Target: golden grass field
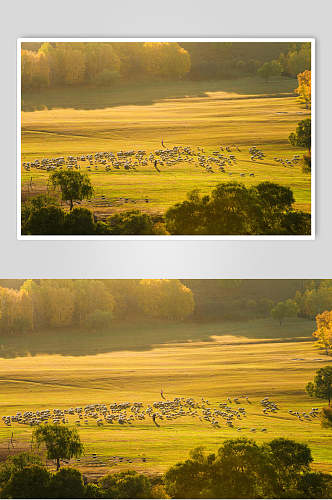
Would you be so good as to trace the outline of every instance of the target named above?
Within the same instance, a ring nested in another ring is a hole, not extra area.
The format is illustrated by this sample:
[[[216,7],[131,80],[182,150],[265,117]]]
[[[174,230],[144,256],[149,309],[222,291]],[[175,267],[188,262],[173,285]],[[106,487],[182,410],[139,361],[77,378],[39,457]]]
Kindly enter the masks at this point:
[[[102,169],[90,173],[96,197],[87,205],[104,216],[123,209],[140,209],[148,212],[161,213],[174,204],[186,198],[186,194],[197,187],[204,193],[209,193],[218,183],[237,180],[249,185],[267,180],[291,187],[294,193],[297,208],[311,212],[311,175],[302,173],[301,163],[289,169],[273,161],[273,157],[290,158],[295,154],[303,155],[304,149],[294,148],[288,143],[288,135],[296,129],[297,122],[311,115],[299,102],[293,92],[296,85],[296,80],[286,78],[265,82],[252,77],[231,81],[159,83],[118,88],[110,90],[86,89],[49,90],[38,93],[24,95],[22,106],[22,162],[37,159],[109,151],[145,149],[148,153],[161,148],[161,139],[167,147],[180,146],[203,147],[208,154],[220,145],[235,144],[240,145],[241,153],[236,153],[237,165],[229,168],[232,176],[218,172],[211,174],[200,168],[186,164],[162,168],[159,174],[151,164],[134,171],[125,170],[106,172]],[[29,195],[46,190],[49,173],[35,169],[27,172],[22,169],[22,187],[24,199]],[[266,156],[262,161],[252,162],[248,150],[253,144],[262,149]],[[129,198],[129,202],[121,201],[122,197]],[[100,202],[102,194],[107,202]],[[256,177],[249,177],[248,173],[254,173]],[[240,177],[240,173],[245,173],[247,177]]]
[[[16,342],[25,352],[15,351],[15,341],[1,346],[2,358],[0,362],[0,416],[12,414],[19,410],[66,408],[95,403],[102,403],[142,401],[146,404],[161,400],[160,391],[162,387],[167,398],[182,397],[207,398],[211,406],[216,406],[228,397],[248,395],[251,405],[243,400],[248,416],[239,423],[244,429],[240,432],[221,423],[221,428],[213,428],[210,424],[187,416],[174,421],[161,421],[158,429],[149,418],[126,427],[115,423],[98,427],[93,421],[78,428],[86,449],[81,462],[71,461],[90,476],[104,474],[109,470],[128,468],[149,472],[163,472],[171,465],[187,456],[190,449],[203,444],[208,450],[216,450],[225,439],[246,436],[261,442],[281,436],[307,443],[312,450],[315,468],[332,473],[331,430],[321,428],[319,419],[301,422],[288,413],[288,409],[305,411],[325,405],[323,400],[311,400],[303,389],[319,367],[327,365],[330,359],[318,352],[310,338],[313,326],[312,322],[298,319],[287,322],[282,328],[270,319],[243,322],[153,325],[115,327],[109,332],[99,333],[93,336],[76,332],[69,336],[67,331],[54,338],[52,332],[40,334],[24,343]],[[8,453],[8,442],[13,431],[15,444],[19,449],[30,446],[31,428],[17,424],[7,427],[0,422],[0,451],[2,455]],[[266,396],[279,404],[280,412],[264,417],[260,401]],[[93,464],[92,453],[97,454],[97,462]],[[112,456],[125,458],[121,463]],[[259,432],[263,427],[267,428],[267,433]],[[257,432],[251,432],[250,428],[257,428]],[[73,426],[75,417],[70,417]]]

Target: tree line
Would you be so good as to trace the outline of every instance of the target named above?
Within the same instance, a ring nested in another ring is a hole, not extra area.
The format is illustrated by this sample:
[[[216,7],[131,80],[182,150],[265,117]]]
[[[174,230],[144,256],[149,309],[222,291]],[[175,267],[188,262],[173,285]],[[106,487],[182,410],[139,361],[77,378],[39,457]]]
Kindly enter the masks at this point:
[[[274,76],[296,77],[297,74],[311,69],[311,43],[263,42],[256,43],[250,42],[212,42],[208,43],[184,42],[180,44],[189,52],[191,60],[191,67],[188,78],[195,80],[210,79],[224,79],[257,74],[266,80]]]
[[[121,320],[134,317],[139,318],[170,320],[182,320],[191,315],[194,309],[194,299],[191,290],[178,280],[70,280],[44,280],[27,280],[17,289],[0,287],[0,332],[14,334],[40,330],[48,327],[53,328],[70,327],[87,328],[92,332],[98,330],[111,327],[113,320]]]
[[[272,317],[282,326],[288,318],[297,317],[316,321],[316,329],[313,334],[317,342],[317,346],[329,354],[332,348],[332,280],[125,280],[46,280],[0,280],[0,332],[13,334],[49,328],[73,327],[86,328],[92,331],[111,327],[113,321],[121,321],[134,318],[141,319],[155,319],[169,321],[180,321],[190,317],[194,320],[240,320]]]
[[[220,183],[213,189],[210,195],[200,195],[200,190],[194,190],[187,195],[187,200],[176,204],[167,210],[165,214],[149,214],[136,210],[123,211],[110,216],[104,221],[98,221],[91,210],[81,207],[76,207],[68,212],[61,207],[55,197],[40,195],[23,203],[21,220],[22,234],[43,235],[202,235],[307,235],[311,234],[311,218],[310,214],[293,208],[294,200],[292,189],[270,182],[264,182],[248,188],[242,183],[234,182]],[[67,172],[70,174],[79,172]]]
[[[248,438],[228,439],[214,453],[206,453],[203,446],[192,450],[187,458],[170,467],[163,476],[141,474],[135,471],[126,471],[108,474],[95,482],[90,482],[83,478],[80,471],[70,467],[60,468],[60,459],[68,459],[83,454],[83,447],[76,429],[70,429],[63,426],[47,424],[38,428],[33,433],[38,445],[45,444],[48,458],[55,460],[59,466],[56,472],[51,472],[45,467],[37,454],[23,453],[9,457],[0,467],[0,498],[7,498],[146,498],[203,498],[331,498],[332,488],[332,475],[316,471],[311,468],[313,460],[310,448],[305,444],[283,438],[276,438],[261,445]]]
[[[272,316],[282,324],[286,318],[297,316],[311,320],[316,320],[317,324],[317,330],[314,335],[317,337],[319,336],[319,331],[326,328],[329,328],[329,312],[332,308],[332,280],[327,280],[307,280],[304,286],[304,290],[297,290],[293,298],[289,298],[284,301],[277,302],[271,311]]]
[[[311,50],[310,43],[283,43],[209,42],[205,43],[195,42],[48,42],[40,44],[26,42],[22,44],[21,62],[22,90],[71,86],[93,85],[111,87],[118,82],[133,82],[149,80],[179,80],[185,78],[195,80],[224,79],[257,74],[266,80],[273,76],[280,76],[294,77],[298,74],[311,69]]]
[[[143,42],[135,42],[131,43],[119,42],[106,43],[100,42],[58,42],[52,43],[46,42],[39,47],[38,51],[22,49],[21,62],[22,90],[45,87],[50,88],[66,86],[94,85],[111,86],[119,80],[132,81],[138,81],[142,79],[178,80],[184,77],[190,69],[190,57],[187,51],[176,42]],[[24,48],[30,44],[23,44]]]
[[[104,221],[98,221],[91,210],[81,207],[76,207],[67,212],[60,206],[56,197],[40,195],[23,203],[21,217],[21,232],[26,235],[195,235],[311,235],[311,215],[293,207],[295,200],[291,188],[265,181],[255,186],[247,187],[242,183],[234,182],[219,183],[212,191],[210,195],[201,195],[198,189],[191,191],[187,196],[187,200],[176,204],[168,209],[164,214],[149,214],[136,210],[123,211],[110,216]],[[88,175],[70,171],[58,173],[65,174],[71,187],[73,186],[73,177],[81,178]],[[73,207],[74,200],[67,197],[66,201]],[[76,202],[83,199],[82,195]]]
[[[0,295],[1,299],[0,316],[0,327],[3,332],[17,332],[48,327],[74,326],[87,327],[91,330],[107,328],[113,321],[137,318],[145,319],[152,318],[175,321],[191,317],[193,321],[237,320],[246,320],[271,317],[283,325],[288,318],[297,317],[317,321],[317,329],[314,335],[322,347],[327,338],[332,342],[332,290],[332,280],[234,280],[230,279],[196,280],[124,280],[0,280]]]

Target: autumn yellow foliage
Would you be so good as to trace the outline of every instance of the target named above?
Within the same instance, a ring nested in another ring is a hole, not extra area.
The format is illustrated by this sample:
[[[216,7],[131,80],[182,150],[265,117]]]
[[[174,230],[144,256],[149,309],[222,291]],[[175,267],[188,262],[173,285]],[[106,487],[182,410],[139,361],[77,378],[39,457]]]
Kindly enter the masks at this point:
[[[303,72],[298,74],[297,76],[298,82],[298,86],[295,90],[295,92],[299,95],[300,101],[304,103],[307,109],[311,107],[311,71],[307,70]]]
[[[332,311],[325,311],[316,316],[316,320],[317,330],[312,334],[317,340],[319,346],[325,349],[327,355],[332,347]]]

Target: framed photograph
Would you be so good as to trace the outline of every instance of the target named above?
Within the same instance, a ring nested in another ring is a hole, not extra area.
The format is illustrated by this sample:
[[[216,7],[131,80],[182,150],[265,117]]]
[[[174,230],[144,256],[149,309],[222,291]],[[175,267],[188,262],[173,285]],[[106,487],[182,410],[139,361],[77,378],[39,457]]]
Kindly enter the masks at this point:
[[[17,77],[17,170],[17,238],[22,239],[94,239],[99,240],[130,239],[225,239],[290,239],[311,240],[315,238],[315,40],[311,38],[23,38],[18,40]]]

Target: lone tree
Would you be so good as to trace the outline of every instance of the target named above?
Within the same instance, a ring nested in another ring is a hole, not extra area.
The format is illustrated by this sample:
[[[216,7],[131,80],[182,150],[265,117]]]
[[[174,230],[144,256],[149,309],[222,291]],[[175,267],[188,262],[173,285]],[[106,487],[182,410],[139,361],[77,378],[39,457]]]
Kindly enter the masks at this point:
[[[275,319],[279,321],[281,327],[283,322],[286,317],[292,317],[296,316],[299,310],[299,308],[295,301],[289,299],[285,301],[277,303],[275,307],[271,310],[271,316]]]
[[[332,394],[332,366],[327,366],[321,368],[317,371],[313,382],[309,382],[306,387],[306,391],[310,396],[314,396],[318,398],[328,400],[328,405],[330,406]]]
[[[76,429],[71,429],[65,426],[48,424],[46,425],[42,425],[35,429],[33,433],[33,437],[38,446],[45,444],[47,452],[47,458],[56,460],[57,470],[60,470],[60,460],[65,459],[69,460],[73,457],[78,457],[82,455],[84,449],[78,433]]]
[[[301,102],[305,104],[306,108],[310,108],[311,106],[311,71],[309,70],[305,70],[304,72],[300,73],[297,75],[298,83],[298,88],[295,89],[295,91],[299,96]]]
[[[292,132],[289,136],[289,141],[292,146],[297,146],[304,147],[308,149],[309,153],[311,152],[311,119],[306,119],[299,122],[296,129],[296,133]]]
[[[72,210],[75,202],[81,201],[85,199],[91,198],[93,194],[93,188],[90,180],[87,174],[83,174],[79,172],[75,171],[57,171],[52,173],[50,177],[50,181],[54,188],[59,186],[62,194],[62,199],[67,202],[70,206],[70,210]]]
[[[325,311],[316,316],[317,330],[313,334],[314,337],[317,338],[317,343],[319,347],[325,350],[326,355],[328,355],[332,347],[332,311]]]

